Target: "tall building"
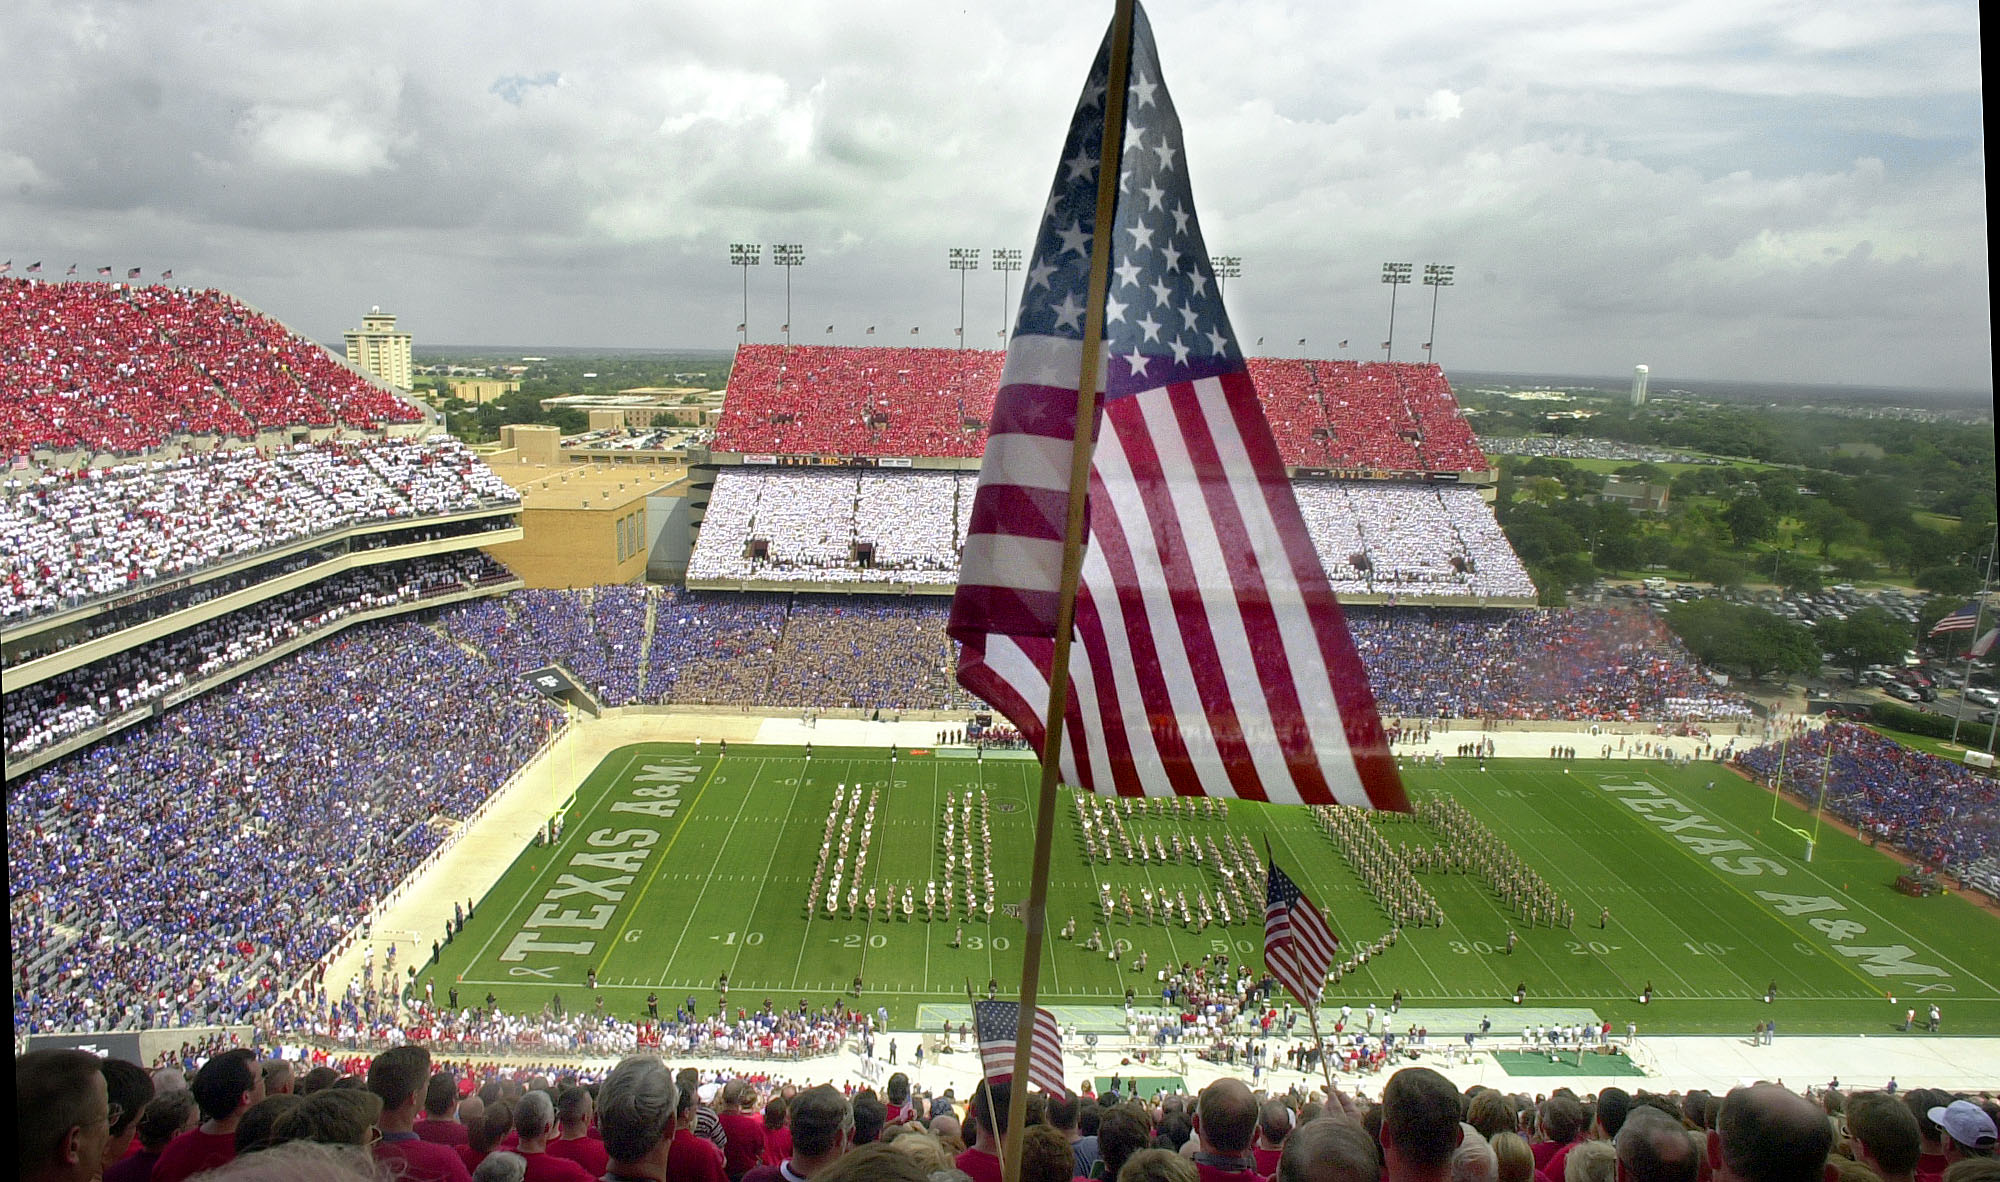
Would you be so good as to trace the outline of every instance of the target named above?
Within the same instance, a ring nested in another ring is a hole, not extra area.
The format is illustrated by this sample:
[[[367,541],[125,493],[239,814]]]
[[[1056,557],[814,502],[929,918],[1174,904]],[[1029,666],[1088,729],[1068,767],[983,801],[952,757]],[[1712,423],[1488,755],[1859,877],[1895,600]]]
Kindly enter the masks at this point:
[[[1633,407],[1642,406],[1646,403],[1649,377],[1649,367],[1644,364],[1635,366],[1630,396],[1630,402]]]
[[[409,391],[412,387],[412,334],[396,330],[396,317],[375,306],[362,320],[362,327],[344,334],[346,357],[353,366],[400,390]]]

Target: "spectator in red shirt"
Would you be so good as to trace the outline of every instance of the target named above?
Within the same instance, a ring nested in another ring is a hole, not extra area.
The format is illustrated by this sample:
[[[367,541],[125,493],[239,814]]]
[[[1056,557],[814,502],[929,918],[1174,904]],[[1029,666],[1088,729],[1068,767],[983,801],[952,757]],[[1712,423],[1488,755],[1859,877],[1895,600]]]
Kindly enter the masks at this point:
[[[598,1094],[598,1123],[609,1158],[604,1178],[609,1182],[662,1179],[666,1174],[678,1104],[678,1089],[668,1068],[658,1058],[645,1056],[623,1059],[605,1079]]]
[[[1584,1112],[1580,1103],[1568,1091],[1558,1091],[1543,1102],[1538,1112],[1538,1121],[1544,1140],[1535,1143],[1531,1146],[1538,1172],[1545,1170],[1553,1159],[1581,1137],[1585,1128]]]
[[[751,1110],[756,1100],[755,1090],[748,1080],[734,1079],[723,1087],[719,1117],[725,1136],[724,1167],[732,1182],[739,1182],[744,1175],[763,1160],[766,1146],[764,1120]]]
[[[777,1166],[790,1156],[792,1145],[791,1136],[787,1123],[789,1102],[783,1094],[772,1096],[763,1108],[764,1142],[765,1147],[760,1164]]]
[[[547,1152],[574,1162],[594,1179],[604,1174],[608,1161],[608,1154],[603,1142],[589,1133],[593,1109],[590,1093],[580,1086],[570,1086],[562,1091],[556,1102],[556,1110],[559,1138],[548,1143]]]
[[[574,1162],[548,1153],[547,1145],[554,1131],[554,1106],[547,1092],[536,1090],[525,1094],[514,1112],[514,1127],[519,1139],[518,1146],[512,1151],[520,1154],[528,1162],[524,1182],[595,1182],[592,1176]]]
[[[16,1082],[19,1137],[15,1151],[20,1177],[37,1182],[89,1182],[101,1176],[110,1127],[122,1119],[123,1113],[113,1112],[99,1058],[84,1051],[63,1049],[31,1052],[16,1058]]]
[[[431,1057],[426,1047],[407,1045],[388,1049],[375,1057],[368,1068],[367,1089],[381,1100],[383,1110],[376,1124],[382,1134],[373,1151],[377,1159],[400,1169],[406,1179],[445,1182],[469,1182],[470,1176],[463,1161],[451,1147],[423,1139],[413,1130],[423,1099],[429,1094]],[[455,1080],[450,1087],[456,1093]]]
[[[228,1163],[235,1156],[234,1135],[243,1114],[264,1098],[264,1081],[251,1050],[241,1048],[220,1053],[202,1066],[190,1088],[204,1118],[202,1125],[170,1142],[153,1169],[152,1182],[179,1182],[187,1177]]]
[[[484,1106],[479,1124],[468,1127],[468,1145],[454,1147],[469,1171],[475,1169],[484,1158],[497,1150],[512,1131],[513,1121],[513,1106],[505,1100],[497,1098]]]
[[[1011,1093],[1011,1082],[992,1083],[983,1079],[975,1089],[969,1104],[973,1121],[974,1143],[955,1159],[954,1165],[976,1182],[1002,1182],[1003,1174],[1001,1165],[1002,1139],[1006,1134]]]
[[[886,1085],[884,1098],[887,1110],[885,1122],[889,1127],[900,1124],[913,1118],[914,1114],[910,1106],[910,1082],[906,1073],[896,1072],[890,1076]]]
[[[1282,1102],[1270,1101],[1262,1106],[1259,1116],[1257,1136],[1252,1148],[1255,1170],[1268,1177],[1274,1175],[1282,1155],[1283,1146],[1292,1129],[1292,1112]]]
[[[448,1072],[439,1072],[431,1077],[426,1087],[423,1102],[424,1116],[413,1124],[413,1131],[424,1141],[451,1147],[467,1144],[469,1140],[467,1127],[459,1121],[460,1093],[457,1077]]]
[[[1389,1079],[1383,1091],[1380,1142],[1383,1150],[1385,1182],[1441,1182],[1448,1175],[1450,1159],[1464,1135],[1460,1123],[1461,1102],[1459,1090],[1446,1078],[1431,1069],[1418,1067],[1399,1071]]]
[[[167,1144],[180,1134],[193,1128],[199,1120],[199,1113],[191,1094],[185,1088],[156,1095],[145,1107],[136,1126],[138,1148],[104,1169],[104,1182],[149,1182],[154,1168]]]
[[[793,1150],[784,1161],[775,1166],[759,1166],[745,1175],[743,1182],[799,1182],[813,1177],[827,1168],[848,1150],[851,1133],[851,1112],[846,1097],[836,1089],[823,1085],[798,1094],[790,1103],[788,1121]]]
[[[1832,1132],[1824,1113],[1805,1098],[1772,1083],[1732,1089],[1725,1098],[1715,1131],[1709,1133],[1709,1152],[1718,1182],[1820,1182],[1832,1142]]]
[[[1262,1178],[1252,1167],[1250,1144],[1256,1130],[1259,1110],[1255,1097],[1241,1080],[1221,1079],[1209,1085],[1200,1095],[1196,1114],[1195,1129],[1199,1142],[1194,1160],[1201,1182],[1262,1182]]]
[[[108,1164],[122,1160],[131,1149],[142,1110],[153,1097],[154,1089],[149,1073],[135,1064],[116,1058],[100,1059],[100,1070],[105,1078],[109,1103],[121,1114],[112,1124],[103,1160]]]
[[[670,1142],[666,1170],[666,1182],[727,1182],[723,1152],[709,1139],[696,1132],[700,1099],[698,1093],[692,1090],[682,1090],[678,1097],[676,1123]]]

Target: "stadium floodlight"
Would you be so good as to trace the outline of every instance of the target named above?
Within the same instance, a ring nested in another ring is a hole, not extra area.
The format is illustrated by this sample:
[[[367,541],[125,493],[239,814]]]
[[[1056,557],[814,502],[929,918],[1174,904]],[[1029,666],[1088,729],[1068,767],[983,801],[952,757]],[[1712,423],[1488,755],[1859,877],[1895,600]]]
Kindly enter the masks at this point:
[[[991,253],[991,269],[1001,272],[1003,278],[1002,326],[998,334],[1000,340],[1004,343],[1006,336],[1006,326],[1010,323],[1009,304],[1010,274],[1022,270],[1022,251],[1017,248],[994,248]]]
[[[1396,292],[1400,286],[1411,282],[1414,266],[1410,263],[1385,262],[1382,266],[1381,282],[1391,286],[1391,304],[1388,337],[1384,344],[1385,352],[1385,360],[1393,361],[1393,335],[1395,314]]]
[[[791,295],[791,272],[793,268],[804,265],[806,252],[801,244],[773,244],[771,251],[773,265],[784,267],[786,271],[786,316],[784,328],[787,348],[791,346],[791,335],[790,328],[792,320]]]
[[[1425,343],[1426,361],[1430,362],[1434,361],[1435,327],[1439,289],[1453,285],[1455,265],[1427,264],[1424,269],[1422,280],[1424,284],[1433,287],[1433,305],[1431,317],[1430,333]]]
[[[1211,256],[1211,262],[1218,289],[1218,298],[1226,294],[1226,279],[1241,277],[1242,256],[1226,255]]]
[[[760,264],[761,246],[758,244],[742,243],[731,243],[729,247],[730,264],[743,269],[743,292],[742,319],[738,327],[742,343],[747,343],[747,280],[748,268]]]
[[[979,248],[952,247],[948,249],[948,267],[961,274],[961,294],[959,323],[957,333],[958,347],[962,353],[965,346],[965,298],[967,273],[979,268],[981,252]]]

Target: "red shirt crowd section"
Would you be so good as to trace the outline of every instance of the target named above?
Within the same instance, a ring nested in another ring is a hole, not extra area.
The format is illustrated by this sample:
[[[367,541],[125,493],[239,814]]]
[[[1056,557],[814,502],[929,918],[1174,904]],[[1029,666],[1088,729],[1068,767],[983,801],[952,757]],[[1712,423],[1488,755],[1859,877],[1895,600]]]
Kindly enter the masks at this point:
[[[716,436],[717,450],[777,455],[977,457],[981,455],[1005,356],[994,350],[747,345],[738,350]],[[1284,458],[1290,466],[1394,472],[1483,471],[1489,466],[1439,366],[1252,358],[1248,364]]]
[[[317,346],[221,291],[0,278],[0,458],[15,459],[40,449],[133,455],[183,435],[248,439],[264,428],[341,425],[364,430],[421,420],[421,410],[348,370]]]

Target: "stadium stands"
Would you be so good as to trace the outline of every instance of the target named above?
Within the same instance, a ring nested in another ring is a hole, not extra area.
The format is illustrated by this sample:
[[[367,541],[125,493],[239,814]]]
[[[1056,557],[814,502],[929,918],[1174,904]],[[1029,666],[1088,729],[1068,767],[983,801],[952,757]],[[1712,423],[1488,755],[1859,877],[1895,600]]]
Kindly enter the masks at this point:
[[[445,435],[420,440],[397,438],[351,443],[302,444],[267,455],[249,449],[187,454],[176,459],[43,475],[6,486],[0,505],[0,621],[14,623],[107,596],[121,595],[216,564],[352,526],[416,519],[519,503],[515,493],[463,445]]]
[[[1803,730],[1781,743],[1766,744],[1740,754],[1739,763],[1768,785],[1777,778],[1782,761],[1784,791],[1808,803],[1818,800],[1825,776],[1825,807],[1841,820],[1894,845],[1929,865],[1968,869],[2000,849],[1991,826],[1972,821],[2000,803],[2000,786],[1992,779],[1954,762],[1908,748],[1863,726],[1836,722],[1819,729]]]
[[[978,457],[1005,359],[999,351],[747,345],[738,350],[715,440],[716,450],[749,454],[875,457]],[[1285,460],[1292,466],[1401,473],[1483,471],[1488,467],[1439,367],[1430,365],[1253,358],[1248,363]]]
[[[509,576],[504,567],[476,550],[416,559],[347,571],[283,594],[5,695],[5,755],[15,761],[147,706],[186,685],[195,684],[297,638],[320,631],[359,611],[413,603]]]
[[[262,429],[341,426],[370,432],[386,424],[420,422],[421,410],[341,365],[318,346],[295,335],[276,322],[221,291],[0,278],[0,458],[16,461],[38,451],[136,456],[175,438],[249,441]]]
[[[6,813],[17,1030],[192,1026],[250,1019],[290,978],[318,960],[445,837],[441,820],[467,817],[544,742],[561,717],[502,666],[410,619],[358,626],[10,786]],[[338,874],[300,873],[335,849],[349,851]]]
[[[720,471],[686,575],[696,584],[751,580],[774,583],[857,585],[890,583],[945,586],[953,585],[977,477],[971,473],[888,471],[876,469],[810,470],[727,468]],[[1533,599],[1536,590],[1477,490],[1468,486],[1361,481],[1298,480],[1294,485],[1305,521],[1337,594],[1438,598]]]

